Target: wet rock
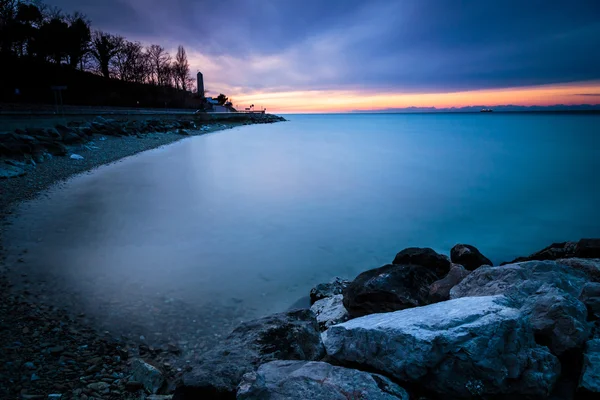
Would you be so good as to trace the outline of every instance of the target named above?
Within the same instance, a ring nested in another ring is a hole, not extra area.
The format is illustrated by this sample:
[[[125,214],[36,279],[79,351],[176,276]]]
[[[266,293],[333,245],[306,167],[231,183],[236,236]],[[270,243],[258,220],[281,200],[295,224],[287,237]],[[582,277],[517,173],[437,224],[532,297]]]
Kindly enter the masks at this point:
[[[578,391],[582,394],[588,395],[589,398],[600,398],[600,339],[595,339],[587,342],[584,354],[583,366]]]
[[[490,260],[481,253],[476,247],[466,244],[456,244],[451,250],[451,259],[453,263],[462,265],[468,270],[472,271],[478,268],[483,265],[488,265],[492,266],[493,264]]]
[[[544,347],[537,345],[526,317],[503,296],[461,298],[431,305],[388,313],[368,315],[329,328],[322,336],[328,355],[341,362],[361,366],[388,374],[399,382],[405,382],[422,387],[445,398],[465,398],[519,395],[546,397],[551,391],[560,373],[560,362]]]
[[[587,280],[585,274],[572,268],[550,261],[533,261],[496,267],[481,267],[473,272],[451,290],[450,297],[454,299],[462,297],[504,295],[511,298],[524,314],[530,318],[536,338],[540,344],[547,345],[554,354],[560,355],[569,350],[581,347],[589,336],[591,328],[587,322],[587,311],[585,306],[578,298]]]
[[[323,356],[324,350],[316,318],[311,310],[296,310],[285,313],[276,314],[241,324],[221,343],[212,350],[204,354],[197,365],[192,365],[192,371],[184,375],[182,382],[175,391],[174,399],[196,399],[200,398],[223,399],[233,398],[237,387],[245,373],[252,372],[261,364],[276,360],[317,360]]]
[[[462,265],[453,264],[448,274],[444,278],[433,283],[429,289],[429,302],[434,303],[449,300],[450,298],[450,290],[468,276],[470,272],[465,269]]]
[[[318,284],[318,285],[311,289],[310,294],[311,305],[319,300],[337,295],[342,294],[344,290],[350,283],[350,281],[335,277],[334,279],[327,283]]]
[[[600,283],[596,282],[589,282],[584,285],[579,300],[587,307],[588,313],[588,319],[592,319],[596,320],[600,319]]]
[[[109,384],[105,382],[95,382],[87,385],[87,388],[91,390],[102,394],[104,393],[108,393],[110,390],[110,384]]]
[[[429,286],[439,278],[433,271],[418,265],[395,265],[391,264],[361,273],[345,290],[343,303],[352,318],[369,314],[394,311],[428,304]]]
[[[141,360],[137,359],[132,362],[132,379],[135,381],[140,382],[144,389],[149,393],[154,394],[158,392],[165,382],[165,380],[161,372],[155,367]]]
[[[0,179],[4,179],[17,177],[22,176],[26,174],[26,171],[22,168],[16,166],[5,164],[0,164]]]
[[[520,257],[510,262],[503,263],[500,265],[513,264],[519,262],[537,260],[541,261],[546,260],[554,260],[570,258],[600,258],[600,239],[586,238],[581,240],[578,242],[566,242],[554,243],[547,247],[537,252],[525,257]]]
[[[596,258],[591,258],[587,259],[583,258],[568,258],[566,259],[560,259],[556,260],[556,262],[570,267],[578,270],[586,274],[589,280],[596,282],[600,282],[600,259]]]
[[[84,157],[80,155],[76,154],[71,154],[70,159],[75,160],[84,160]]]
[[[345,321],[349,319],[348,313],[343,304],[343,295],[340,294],[319,300],[312,305],[311,308],[315,315],[320,328],[322,331],[327,329],[331,326]]]
[[[404,389],[383,376],[346,368],[335,366],[322,362],[290,361],[274,361],[269,363],[261,365],[257,371],[244,375],[243,380],[239,386],[237,394],[237,400],[283,400],[308,399],[312,400],[355,399],[384,400],[408,400],[408,395]]]
[[[441,278],[448,274],[451,267],[450,260],[445,256],[439,254],[430,248],[421,248],[414,247],[410,248],[406,248],[397,254],[392,264],[399,265],[417,265],[425,267],[432,270]]]

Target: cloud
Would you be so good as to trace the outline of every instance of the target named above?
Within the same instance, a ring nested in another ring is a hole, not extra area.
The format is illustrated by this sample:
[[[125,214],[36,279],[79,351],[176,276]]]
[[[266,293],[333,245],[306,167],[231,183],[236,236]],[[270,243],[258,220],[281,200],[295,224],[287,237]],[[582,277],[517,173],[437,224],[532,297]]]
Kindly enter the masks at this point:
[[[88,14],[95,26],[125,35],[131,39],[158,43],[172,49],[181,43],[188,49],[194,70],[202,70],[208,89],[240,95],[267,92],[322,91],[348,91],[366,93],[439,93],[588,81],[600,79],[600,2],[593,0],[583,0],[572,3],[556,0],[543,0],[490,2],[469,0],[458,3],[441,0],[366,1],[350,0],[306,0],[302,1],[264,0],[257,2],[240,0],[226,2],[199,0],[117,0],[93,1],[55,0],[64,10],[80,9]]]

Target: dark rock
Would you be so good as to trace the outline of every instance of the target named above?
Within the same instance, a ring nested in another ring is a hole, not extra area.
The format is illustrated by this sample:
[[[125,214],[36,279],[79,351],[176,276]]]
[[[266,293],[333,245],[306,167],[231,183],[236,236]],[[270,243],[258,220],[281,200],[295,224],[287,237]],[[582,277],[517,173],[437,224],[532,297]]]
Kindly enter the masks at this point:
[[[436,273],[440,278],[448,274],[451,267],[451,262],[447,257],[439,254],[430,248],[421,248],[414,247],[410,248],[406,248],[397,254],[392,264],[399,265],[419,265],[430,269]]]
[[[434,303],[449,300],[450,298],[450,290],[464,279],[470,272],[465,269],[462,265],[453,264],[448,274],[444,278],[433,283],[429,289],[429,302]]]
[[[143,389],[143,384],[140,382],[131,380],[127,382],[125,386],[126,390],[133,392]]]
[[[276,314],[241,324],[220,344],[204,355],[197,365],[192,366],[192,370],[184,375],[181,383],[175,391],[174,399],[184,400],[205,398],[216,399],[235,399],[235,391],[244,374],[256,370],[260,364],[276,360],[318,360],[325,354],[316,318],[310,310],[296,310],[285,313]]]
[[[584,303],[587,308],[588,312],[588,318],[596,320],[600,319],[600,283],[596,282],[590,282],[585,284],[580,295],[579,300]]]
[[[64,156],[68,154],[68,150],[66,146],[62,143],[58,142],[55,142],[46,144],[45,143],[45,147],[49,153],[55,156]]]
[[[72,144],[79,143],[85,140],[84,139],[84,138],[72,130],[68,130],[70,131],[63,132],[62,135],[62,141],[66,144]]]
[[[0,164],[0,179],[4,179],[17,177],[22,176],[26,174],[26,171],[22,168],[16,166],[5,164]]]
[[[155,367],[141,360],[137,359],[133,361],[132,368],[132,379],[135,381],[140,382],[144,389],[149,393],[154,394],[158,392],[165,382],[165,380],[161,372]]]
[[[345,321],[349,319],[348,311],[343,307],[343,295],[339,294],[334,296],[325,298],[317,301],[311,306],[311,310],[315,313],[317,321],[321,330],[325,330],[334,325]]]
[[[472,271],[478,268],[483,265],[493,265],[493,263],[480,252],[476,247],[466,244],[456,244],[451,250],[451,259],[453,263],[462,265],[468,270]]]
[[[343,303],[352,318],[369,314],[394,311],[428,304],[429,288],[432,283],[438,280],[438,276],[432,271],[419,265],[395,265],[391,264],[361,273],[345,290]]]
[[[578,300],[587,279],[584,273],[552,261],[533,261],[496,267],[481,267],[473,272],[451,290],[450,295],[452,299],[463,297],[498,295],[503,294],[511,298],[524,314],[529,317],[538,343],[548,346],[554,354],[561,355],[567,351],[581,347],[589,337],[590,327],[587,321],[587,311],[585,305]]]
[[[317,301],[322,299],[336,295],[343,294],[344,289],[350,284],[350,281],[336,277],[328,283],[324,283],[320,284],[311,289],[310,294],[311,305]]]
[[[581,239],[577,244],[575,253],[575,257],[584,258],[600,258],[600,239]]]
[[[238,389],[237,400],[293,400],[297,399],[316,400],[351,399],[390,400],[396,399],[409,400],[408,395],[405,390],[385,377],[370,373],[331,365],[323,362],[289,361],[274,361],[269,363],[261,365],[257,371],[244,375],[243,380]]]
[[[587,341],[585,348],[583,366],[578,390],[581,394],[586,395],[586,398],[600,398],[600,339]]]
[[[547,396],[551,391],[560,373],[560,362],[545,347],[537,345],[526,316],[512,306],[511,301],[502,296],[463,298],[389,313],[368,315],[332,327],[322,334],[328,355],[339,362],[381,372],[400,382],[405,382],[438,395],[440,399],[471,398],[512,398],[517,395],[534,398]]]

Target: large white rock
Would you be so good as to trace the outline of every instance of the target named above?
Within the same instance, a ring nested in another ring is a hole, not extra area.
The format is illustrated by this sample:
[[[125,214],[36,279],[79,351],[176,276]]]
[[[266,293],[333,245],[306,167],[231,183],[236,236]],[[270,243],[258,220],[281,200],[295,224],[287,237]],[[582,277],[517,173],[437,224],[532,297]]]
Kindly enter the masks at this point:
[[[361,365],[384,373],[400,381],[423,386],[428,390],[450,397],[467,398],[475,396],[485,396],[517,394],[535,396],[545,396],[550,393],[560,372],[559,360],[546,349],[536,344],[526,318],[516,309],[511,307],[504,295],[483,297],[468,297],[390,313],[368,315],[331,327],[322,336],[328,354],[339,361]]]
[[[334,325],[340,323],[347,321],[349,317],[348,313],[343,304],[343,295],[339,294],[331,297],[324,298],[315,302],[311,307],[311,311],[315,313],[317,321],[321,330],[325,330]]]
[[[347,368],[334,366],[324,362],[289,361],[274,361],[263,365],[255,372],[245,374],[238,388],[237,395],[237,400],[340,400],[357,399],[380,400],[408,400],[409,396],[404,389],[383,376]]]
[[[586,274],[574,268],[552,261],[532,261],[496,267],[480,267],[449,291],[451,299],[462,297],[504,295],[511,298],[524,315],[528,316],[538,343],[548,346],[554,354],[560,356],[570,350],[581,348],[589,337],[591,328],[587,320],[587,311],[585,305],[578,299],[588,279]]]

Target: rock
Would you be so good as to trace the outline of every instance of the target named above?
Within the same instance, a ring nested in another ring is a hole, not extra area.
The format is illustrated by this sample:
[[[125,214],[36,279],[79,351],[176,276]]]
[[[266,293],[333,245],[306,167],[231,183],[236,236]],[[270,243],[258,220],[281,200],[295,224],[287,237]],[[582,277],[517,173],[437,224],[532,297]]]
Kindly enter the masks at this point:
[[[22,168],[16,166],[5,164],[0,164],[0,179],[4,179],[17,177],[22,176],[26,174],[26,171]]]
[[[131,380],[127,382],[125,386],[126,390],[133,392],[135,392],[142,389],[144,387],[142,383],[138,381]]]
[[[135,359],[132,364],[132,379],[135,381],[140,382],[142,386],[148,393],[155,394],[164,384],[165,380],[162,374],[158,369],[151,365],[139,359]]]
[[[596,282],[590,282],[585,284],[580,295],[579,299],[586,307],[588,311],[588,319],[592,319],[596,320],[600,319],[600,283]]]
[[[560,362],[546,348],[536,344],[526,317],[503,296],[469,297],[389,313],[370,315],[333,326],[323,333],[323,339],[328,355],[341,362],[375,370],[384,373],[398,381],[419,386],[437,394],[442,398],[465,398],[519,395],[546,397],[551,391],[560,373]]]
[[[439,278],[433,271],[418,265],[395,265],[391,264],[361,273],[347,288],[344,292],[344,305],[351,317],[357,317],[369,314],[394,311],[428,304],[429,286]]]
[[[104,393],[108,393],[110,390],[110,384],[100,381],[101,382],[96,382],[88,384],[87,387],[89,389],[97,392],[102,394]]]
[[[82,142],[84,139],[82,136],[78,135],[75,131],[71,130],[67,131],[62,133],[62,141],[66,144],[73,144]]]
[[[328,283],[324,283],[320,284],[311,289],[310,293],[311,305],[317,301],[325,298],[330,297],[341,294],[343,294],[344,289],[350,284],[350,281],[336,277]]]
[[[450,297],[454,299],[462,297],[487,296],[503,294],[515,301],[515,305],[531,320],[536,339],[540,344],[547,345],[554,354],[561,355],[565,352],[582,346],[589,336],[591,328],[587,322],[587,311],[585,306],[578,298],[587,280],[584,273],[552,261],[533,261],[496,267],[481,267],[473,272],[451,290]]]
[[[320,328],[322,331],[327,329],[331,326],[345,321],[349,319],[348,311],[343,307],[343,295],[339,294],[337,295],[319,300],[312,305],[311,308],[315,315]]]
[[[462,265],[468,270],[472,271],[478,268],[483,265],[494,265],[491,261],[482,254],[480,252],[476,247],[466,244],[456,244],[451,250],[451,259],[453,263]]]
[[[56,356],[61,354],[64,350],[64,347],[62,346],[56,346],[48,349],[49,353]]]
[[[596,282],[600,282],[600,259],[596,258],[585,259],[583,258],[569,258],[565,259],[560,259],[556,260],[556,262],[570,267],[578,270],[586,274],[589,280]]]
[[[188,130],[184,129],[179,129],[177,132],[178,134],[188,136],[190,135],[190,132]]]
[[[600,239],[581,239],[577,244],[575,255],[575,257],[584,258],[600,258]]]
[[[342,367],[334,366],[324,362],[288,361],[275,361],[261,365],[257,371],[244,375],[242,382],[239,386],[237,394],[237,400],[295,400],[299,399],[314,400],[336,400],[359,399],[380,400],[409,399],[408,395],[404,389],[383,376]]]
[[[397,254],[392,264],[399,265],[417,265],[425,267],[435,272],[440,278],[448,274],[451,267],[450,260],[445,256],[439,254],[430,248],[423,248],[411,247],[403,250]]]
[[[237,387],[244,374],[255,371],[260,364],[276,360],[319,360],[325,353],[316,319],[311,310],[303,309],[268,316],[241,324],[221,343],[205,354],[189,373],[184,374],[182,382],[175,391],[174,399],[184,400],[201,398],[220,399],[233,398]]]
[[[583,365],[578,391],[583,394],[599,396],[600,398],[600,339],[587,341],[583,359]]]
[[[67,147],[62,143],[58,142],[54,142],[52,143],[48,143],[44,144],[45,147],[49,153],[55,156],[63,156],[67,155],[68,151]]]
[[[84,158],[83,156],[76,154],[71,154],[70,159],[77,160],[83,160]]]
[[[60,399],[62,398],[62,394],[49,394],[47,398],[50,399],[55,400]]]
[[[450,296],[450,290],[464,279],[470,272],[465,269],[462,265],[453,264],[448,274],[444,278],[433,283],[429,289],[429,302],[434,303],[449,300]]]
[[[579,240],[579,242],[566,242],[554,243],[543,249],[526,257],[520,257],[510,262],[504,263],[500,265],[512,264],[518,262],[537,260],[554,260],[570,258],[600,258],[600,239],[593,239],[588,238]]]

